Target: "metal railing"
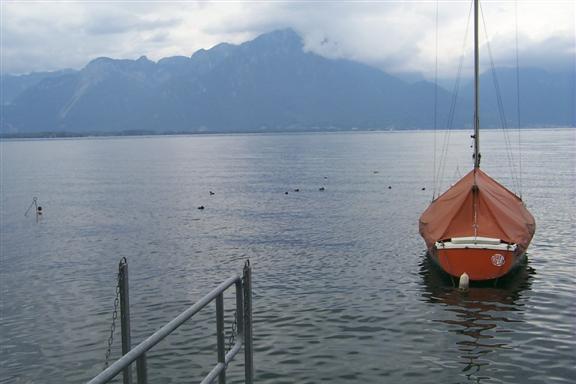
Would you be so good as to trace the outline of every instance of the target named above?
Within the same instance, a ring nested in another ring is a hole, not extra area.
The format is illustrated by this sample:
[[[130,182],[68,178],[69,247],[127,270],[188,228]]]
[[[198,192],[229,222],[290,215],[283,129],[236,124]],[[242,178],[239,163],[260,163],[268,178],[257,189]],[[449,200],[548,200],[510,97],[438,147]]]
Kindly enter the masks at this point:
[[[216,307],[217,363],[201,383],[205,384],[212,383],[217,377],[219,384],[226,384],[226,369],[228,365],[244,345],[245,364],[245,380],[246,384],[252,384],[254,372],[253,361],[252,330],[252,297],[251,268],[248,260],[245,265],[242,276],[235,275],[220,284],[213,290],[135,347],[130,349],[130,320],[128,300],[128,283],[127,264],[123,258],[119,266],[119,275],[122,339],[122,350],[123,356],[91,380],[87,384],[100,384],[107,383],[123,370],[123,384],[132,384],[131,364],[136,361],[137,384],[147,384],[147,363],[146,352],[166,337],[215,299]],[[225,347],[224,312],[224,302],[223,293],[234,284],[236,291],[236,315],[237,335],[236,342],[226,354]]]

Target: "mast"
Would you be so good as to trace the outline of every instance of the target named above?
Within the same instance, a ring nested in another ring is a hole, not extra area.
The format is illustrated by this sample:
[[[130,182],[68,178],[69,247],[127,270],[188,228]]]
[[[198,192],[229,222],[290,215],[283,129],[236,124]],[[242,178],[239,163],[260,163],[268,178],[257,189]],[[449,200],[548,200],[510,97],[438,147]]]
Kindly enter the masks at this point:
[[[480,167],[479,136],[479,58],[478,35],[478,4],[479,0],[474,0],[474,136],[473,134],[474,142],[474,182],[472,190],[473,202],[473,223],[474,237],[477,237],[478,233],[478,187],[476,183],[476,172]]]
[[[473,134],[474,142],[474,169],[479,169],[480,165],[479,138],[479,67],[479,58],[478,35],[478,6],[479,0],[474,0],[474,136]]]

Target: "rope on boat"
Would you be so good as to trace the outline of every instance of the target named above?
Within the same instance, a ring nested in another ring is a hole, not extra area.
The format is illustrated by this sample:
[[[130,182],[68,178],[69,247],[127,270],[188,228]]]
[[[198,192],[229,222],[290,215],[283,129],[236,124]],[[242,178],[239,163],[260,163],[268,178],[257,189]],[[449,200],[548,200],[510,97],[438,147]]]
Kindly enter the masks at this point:
[[[436,171],[435,169],[436,175],[434,179],[438,182],[434,186],[434,196],[441,190],[445,173],[446,162],[451,133],[453,127],[457,102],[460,89],[461,77],[466,48],[466,42],[467,42],[470,29],[470,25],[472,12],[472,1],[470,5],[464,38],[462,44],[461,54],[458,67],[457,74],[452,93],[452,98],[449,112],[447,117],[446,130],[443,141],[438,168]]]
[[[517,148],[517,163],[516,161],[504,109],[504,105],[495,67],[482,6],[479,4],[489,56],[492,78],[496,95],[499,118],[504,138],[505,150],[510,172],[513,187],[520,197],[522,197],[522,173],[521,130],[520,85],[519,54],[518,19],[517,0],[515,0],[515,16],[516,38],[515,44],[516,72],[516,100]],[[436,135],[437,125],[437,87],[435,92],[434,107],[434,163],[433,186],[433,200],[442,189],[444,181],[447,156],[451,133],[454,123],[457,102],[460,86],[464,55],[470,27],[471,16],[473,7],[471,1],[463,45],[456,78],[452,93],[452,98],[446,124],[446,129],[440,150],[439,158],[437,161],[437,139]],[[435,79],[437,85],[438,57],[438,2],[437,0],[436,17],[436,60]]]
[[[504,106],[501,93],[494,62],[490,43],[487,32],[486,21],[481,4],[480,5],[480,13],[481,13],[484,30],[491,68],[492,77],[496,95],[498,111],[505,144],[506,155],[508,160],[511,177],[515,190],[519,192],[520,189],[518,177],[518,173],[515,166],[514,155],[512,151],[512,145],[508,130],[507,120],[505,114]]]
[[[439,5],[438,0],[436,0],[435,25],[435,74],[434,81],[435,85],[434,100],[434,125],[433,148],[433,201],[436,197],[436,173],[437,151],[437,126],[438,104],[438,29],[439,9]]]
[[[522,175],[523,171],[522,167],[521,138],[521,118],[520,95],[520,81],[519,52],[518,21],[518,2],[519,1],[515,0],[515,42],[516,74],[517,116],[518,147],[519,181],[519,195],[522,199]]]

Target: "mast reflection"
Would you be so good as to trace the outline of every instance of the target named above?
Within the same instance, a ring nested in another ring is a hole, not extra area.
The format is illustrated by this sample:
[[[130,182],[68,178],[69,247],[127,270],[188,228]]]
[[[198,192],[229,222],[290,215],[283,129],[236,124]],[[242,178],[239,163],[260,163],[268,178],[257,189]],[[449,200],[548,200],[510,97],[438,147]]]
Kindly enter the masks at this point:
[[[525,291],[530,290],[535,271],[526,259],[517,270],[496,282],[476,282],[472,284],[468,292],[460,292],[454,284],[453,280],[436,266],[428,257],[423,257],[420,266],[420,274],[423,280],[424,291],[422,296],[425,301],[445,306],[445,310],[437,314],[439,318],[433,320],[447,325],[446,330],[454,336],[459,358],[458,364],[462,367],[461,372],[469,382],[480,382],[492,379],[489,366],[494,363],[490,355],[500,350],[511,348],[506,333],[513,332],[509,324],[523,321],[523,305],[520,299]]]

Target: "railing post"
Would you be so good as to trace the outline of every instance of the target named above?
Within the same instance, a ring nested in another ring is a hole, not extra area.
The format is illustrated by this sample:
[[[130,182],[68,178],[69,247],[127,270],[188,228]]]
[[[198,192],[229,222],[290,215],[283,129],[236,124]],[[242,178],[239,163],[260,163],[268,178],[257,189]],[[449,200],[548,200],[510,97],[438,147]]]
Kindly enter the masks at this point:
[[[217,345],[218,363],[224,365],[225,365],[225,341],[224,318],[224,306],[223,293],[220,293],[216,298],[216,314],[217,336]],[[223,368],[219,375],[219,384],[226,384],[226,370]]]
[[[131,347],[130,313],[129,304],[129,295],[128,272],[127,258],[122,258],[119,264],[119,276],[120,298],[121,326],[122,350],[122,355],[126,354],[130,351]],[[123,384],[132,384],[132,370],[130,365],[123,370]]]
[[[147,368],[146,353],[144,353],[137,359],[136,364],[137,376],[138,384],[147,384]]]
[[[247,261],[245,265],[243,273],[244,287],[244,316],[245,320],[243,325],[244,329],[245,359],[245,380],[246,384],[253,384],[254,369],[253,362],[252,326],[252,292],[251,269],[249,261]]]
[[[114,379],[119,373],[123,372],[123,382],[131,384],[133,373],[132,365],[136,361],[136,379],[138,384],[147,384],[147,361],[146,352],[157,344],[215,299],[216,306],[218,362],[201,383],[213,383],[218,375],[220,384],[226,384],[226,364],[233,360],[244,343],[245,347],[245,371],[246,383],[252,384],[254,374],[252,336],[252,288],[250,263],[246,262],[241,280],[237,274],[229,278],[179,315],[132,349],[131,347],[128,284],[128,270],[127,261],[124,257],[119,264],[117,291],[118,295],[115,301],[114,319],[117,318],[118,301],[120,302],[122,334],[122,352],[123,356],[91,380],[87,384],[104,384]],[[237,341],[226,354],[224,320],[224,292],[234,284],[236,288],[236,320]]]
[[[237,331],[238,339],[244,337],[244,295],[242,280],[235,282],[236,294],[236,317]]]

